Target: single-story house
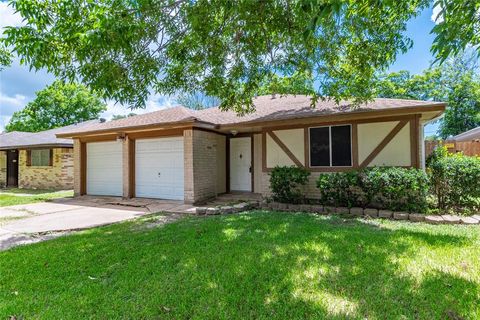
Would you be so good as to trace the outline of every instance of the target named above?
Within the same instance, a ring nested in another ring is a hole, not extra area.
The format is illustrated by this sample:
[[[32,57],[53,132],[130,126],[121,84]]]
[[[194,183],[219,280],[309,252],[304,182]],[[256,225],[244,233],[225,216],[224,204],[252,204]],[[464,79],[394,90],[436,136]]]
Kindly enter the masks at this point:
[[[453,140],[457,142],[476,142],[480,141],[480,126],[478,127],[477,127],[457,135],[451,138],[453,139],[450,140]]]
[[[200,203],[221,193],[237,191],[269,194],[269,171],[276,166],[293,165],[303,167],[312,172],[306,196],[316,197],[315,181],[320,173],[342,171],[372,166],[397,166],[418,168],[423,166],[423,127],[425,123],[440,116],[445,110],[445,103],[394,99],[376,99],[369,103],[354,108],[349,102],[318,101],[315,108],[311,107],[310,97],[299,95],[282,96],[261,96],[254,99],[255,111],[242,117],[231,111],[224,112],[216,107],[198,111],[177,107],[118,120],[81,127],[56,135],[61,138],[72,138],[74,142],[75,171],[74,188],[76,195],[105,195],[129,197],[139,197],[182,200],[187,203]]]
[[[71,139],[57,138],[55,134],[67,131],[74,130],[86,125],[91,125],[100,121],[92,120],[69,126],[34,133],[17,131],[0,134],[0,187],[16,187],[30,189],[73,189],[73,142]]]

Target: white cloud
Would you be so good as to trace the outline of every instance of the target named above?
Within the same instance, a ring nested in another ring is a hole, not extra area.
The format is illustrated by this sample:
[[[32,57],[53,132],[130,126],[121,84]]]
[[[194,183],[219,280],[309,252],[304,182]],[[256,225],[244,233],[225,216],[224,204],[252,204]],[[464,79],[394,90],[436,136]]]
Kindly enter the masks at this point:
[[[15,107],[22,106],[25,104],[26,98],[25,96],[18,94],[12,97],[5,95],[0,92],[0,106],[3,106],[0,110],[1,113],[5,108],[6,110],[6,106],[11,106]]]
[[[444,15],[441,15],[442,8],[440,4],[438,4],[434,6],[432,11],[431,20],[436,24],[442,23],[444,21],[443,16]]]
[[[23,24],[23,20],[19,13],[15,13],[14,9],[10,6],[9,6],[7,2],[0,2],[0,29],[2,29],[7,26],[19,26]]]

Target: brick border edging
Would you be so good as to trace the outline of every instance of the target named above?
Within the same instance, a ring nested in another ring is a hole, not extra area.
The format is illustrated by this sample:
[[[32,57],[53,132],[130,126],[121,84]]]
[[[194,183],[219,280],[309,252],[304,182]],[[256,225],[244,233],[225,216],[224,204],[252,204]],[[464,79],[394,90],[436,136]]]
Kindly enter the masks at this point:
[[[236,213],[256,208],[264,209],[288,212],[301,212],[314,213],[323,215],[336,214],[334,213],[350,215],[353,217],[361,217],[391,219],[402,221],[419,222],[423,222],[431,224],[453,224],[480,225],[480,214],[471,216],[439,215],[428,215],[416,213],[400,212],[396,212],[388,210],[380,210],[372,208],[365,208],[355,207],[351,208],[341,207],[333,207],[318,205],[296,204],[290,204],[282,203],[261,201],[263,202],[244,202],[234,205],[228,206],[206,207],[197,207],[194,212],[198,215],[215,215]]]

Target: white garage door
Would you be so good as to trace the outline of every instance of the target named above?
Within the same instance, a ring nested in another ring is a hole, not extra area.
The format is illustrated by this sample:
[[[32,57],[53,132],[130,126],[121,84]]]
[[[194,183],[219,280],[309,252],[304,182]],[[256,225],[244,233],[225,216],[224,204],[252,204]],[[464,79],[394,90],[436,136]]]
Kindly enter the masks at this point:
[[[183,137],[173,137],[169,138],[141,139],[136,140],[135,147],[136,151],[135,166],[135,193],[137,197],[156,198],[163,199],[184,200],[184,160]]]
[[[114,141],[115,142],[103,142],[87,143],[87,194],[96,195],[123,196],[122,159],[122,143]]]

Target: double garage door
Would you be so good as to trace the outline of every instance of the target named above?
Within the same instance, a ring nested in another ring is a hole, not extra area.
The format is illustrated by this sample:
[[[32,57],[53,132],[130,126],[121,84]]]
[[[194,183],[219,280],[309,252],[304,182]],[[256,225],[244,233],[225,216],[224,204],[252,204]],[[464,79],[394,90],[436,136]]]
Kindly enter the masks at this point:
[[[173,137],[171,138],[139,139],[135,141],[135,196],[140,197],[179,200],[184,200],[184,160],[183,137]],[[123,196],[123,179],[122,144],[118,142],[87,143],[87,194],[96,195],[102,195]]]

